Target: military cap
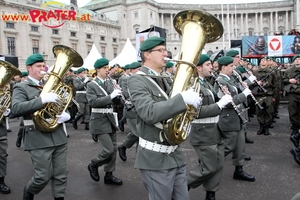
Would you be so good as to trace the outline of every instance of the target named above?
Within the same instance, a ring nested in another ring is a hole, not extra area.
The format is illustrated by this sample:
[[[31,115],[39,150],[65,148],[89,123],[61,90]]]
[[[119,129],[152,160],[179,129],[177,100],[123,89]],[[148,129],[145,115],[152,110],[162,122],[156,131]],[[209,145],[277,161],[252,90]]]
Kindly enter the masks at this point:
[[[292,62],[294,62],[296,58],[300,58],[300,54],[295,55],[292,59]]]
[[[243,68],[245,67],[239,66],[236,68],[242,73],[246,73],[246,70]]]
[[[125,70],[130,69],[130,64],[126,64],[123,68]]]
[[[101,68],[108,65],[109,63],[108,59],[104,58],[101,58],[97,60],[96,61],[94,64],[94,68],[97,69]]]
[[[222,66],[223,65],[227,65],[231,63],[233,63],[233,58],[229,56],[223,56],[224,57],[220,57],[218,60],[218,64]]]
[[[21,72],[21,77],[29,76],[28,75],[28,71],[25,71]]]
[[[79,74],[83,72],[84,70],[85,72],[85,68],[82,67],[80,68],[76,71],[76,74]]]
[[[235,50],[228,50],[230,51],[226,52],[226,56],[235,57],[233,56],[239,55],[239,51]]]
[[[170,68],[174,66],[174,63],[170,62],[167,62],[165,68]]]
[[[116,63],[117,64],[115,64],[110,68],[114,68],[116,66],[120,67],[120,65]]]
[[[247,61],[248,63],[248,59],[244,58],[242,58],[243,61]]]
[[[140,51],[146,51],[150,50],[155,47],[159,45],[165,45],[165,39],[161,37],[153,36],[155,37],[151,37],[147,39],[142,43],[140,47]]]
[[[26,60],[26,66],[28,66],[32,65],[37,62],[44,62],[44,59],[42,55],[40,54],[33,54],[29,56]]]
[[[200,57],[198,64],[197,63],[198,66],[203,64],[205,62],[210,60],[209,56],[206,54],[202,54]]]
[[[129,69],[135,69],[141,67],[141,63],[139,62],[132,62],[129,67]]]

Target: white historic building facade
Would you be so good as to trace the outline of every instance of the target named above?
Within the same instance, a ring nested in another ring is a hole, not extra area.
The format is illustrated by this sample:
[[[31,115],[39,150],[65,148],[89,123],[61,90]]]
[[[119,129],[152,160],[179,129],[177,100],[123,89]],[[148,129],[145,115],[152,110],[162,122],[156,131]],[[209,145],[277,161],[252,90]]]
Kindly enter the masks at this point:
[[[82,8],[77,8],[76,4],[76,0],[70,5],[47,5],[47,7],[43,7],[44,0],[0,0],[0,14],[28,14],[31,9],[38,9],[47,11],[55,9],[75,10],[78,15],[85,15],[89,14],[91,20],[77,21],[65,21],[65,24],[58,28],[48,28],[41,22],[3,20],[1,17],[0,26],[0,55],[16,55],[19,59],[19,65],[21,69],[24,68],[25,59],[31,54],[35,52],[43,53],[48,55],[47,63],[50,65],[54,63],[55,59],[51,51],[52,47],[57,44],[61,44],[69,46],[76,50],[85,58],[94,43],[102,56],[111,60],[118,55],[122,49],[128,37],[135,46],[135,37],[136,33],[147,29],[154,25],[166,29],[167,37],[167,49],[172,52],[173,56],[179,52],[181,41],[181,37],[175,30],[173,26],[173,20],[177,12],[191,9],[200,10],[204,10],[218,18],[222,23],[224,27],[224,35],[219,41],[205,45],[205,51],[210,53],[218,50],[230,48],[230,40],[239,40],[246,35],[272,35],[280,33],[286,35],[293,29],[300,30],[300,0],[284,0],[275,2],[221,5],[209,5],[173,4],[159,3],[153,0],[93,0],[88,3]],[[52,20],[46,23],[53,26],[62,22],[56,20]]]

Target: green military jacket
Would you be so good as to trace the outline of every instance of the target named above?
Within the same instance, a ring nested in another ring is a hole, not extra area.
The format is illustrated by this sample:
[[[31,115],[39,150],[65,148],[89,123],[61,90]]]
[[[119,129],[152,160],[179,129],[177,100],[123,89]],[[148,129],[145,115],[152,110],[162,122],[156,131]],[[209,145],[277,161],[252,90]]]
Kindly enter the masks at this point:
[[[101,81],[97,76],[95,79],[87,84],[87,91],[86,89],[87,98],[88,102],[92,109],[95,108],[110,108],[112,109],[113,100],[111,99],[110,94],[112,93],[113,89],[112,85],[107,81],[105,82],[108,82],[104,84],[107,85],[104,87],[102,82]],[[90,118],[90,133],[93,134],[104,134],[116,132],[117,128],[117,126],[116,122],[112,113],[97,113],[92,111]]]
[[[41,88],[37,87],[33,81],[28,78],[24,82],[18,83],[14,86],[13,92],[12,103],[11,111],[12,115],[17,117],[22,116],[24,120],[32,120],[33,113],[41,109],[45,106],[42,103],[40,95],[41,91]],[[59,125],[55,131],[51,132],[43,132],[38,129],[34,124],[29,126],[25,126],[25,132],[23,140],[24,140],[24,150],[31,150],[44,148],[58,146],[62,145],[67,143],[67,138],[62,125]]]
[[[286,92],[300,94],[300,77],[296,80],[298,80],[296,84],[291,84],[289,81],[289,79],[296,78],[294,77],[300,75],[300,68],[295,66],[293,66],[289,68],[285,71],[283,81],[284,85],[287,86],[289,85],[290,87],[289,86],[289,91]]]
[[[2,121],[0,123],[0,140],[5,139],[7,139],[7,130],[5,121],[5,117],[3,117]]]
[[[85,92],[86,90],[86,83],[84,83],[84,79],[83,79],[79,77],[75,77],[74,79],[73,77],[73,85],[76,92],[75,99],[78,103],[87,103],[87,100],[86,93],[79,93],[81,92]]]
[[[187,107],[180,93],[169,99],[168,100],[158,87],[150,80],[144,76],[150,74],[149,69],[145,67],[141,67],[140,71],[144,74],[134,74],[129,79],[128,85],[131,98],[137,113],[137,132],[140,137],[150,142],[162,144],[166,144],[166,141],[162,137],[162,130],[154,124],[161,123],[186,111]],[[184,165],[185,163],[184,155],[181,148],[179,147],[173,152],[169,154],[165,153],[160,153],[146,149],[144,149],[139,146],[134,167],[139,168],[139,169],[156,170],[163,170],[175,168]],[[165,80],[165,85],[167,84]]]
[[[192,123],[192,125],[190,133],[190,144],[193,145],[211,145],[218,144],[222,139],[222,135],[221,131],[218,126],[217,123]],[[221,114],[221,110],[217,104],[215,103],[218,99],[218,98],[215,94],[215,92],[210,89],[207,84],[200,79],[199,78],[200,88],[200,94],[202,97],[202,105],[201,105],[199,114],[196,119],[204,119],[206,118],[219,116]]]
[[[252,90],[255,96],[263,96],[268,95],[266,96],[271,96],[275,97],[275,96],[277,89],[278,89],[276,83],[275,85],[276,79],[276,77],[274,72],[271,72],[271,69],[267,68],[259,68],[259,69],[254,71],[254,75],[256,76],[258,81],[260,80],[264,80],[263,83],[263,89],[264,87],[267,91],[265,94],[259,87],[258,85],[254,86],[253,90]],[[265,80],[264,76],[265,77],[268,76]]]
[[[122,81],[122,85],[120,85],[122,89],[122,91],[124,98],[128,101],[129,105],[131,102],[131,105],[130,105],[125,106],[124,104],[124,109],[123,114],[126,118],[135,119],[136,117],[136,112],[134,106],[132,104],[128,89],[128,81],[130,76],[125,76],[127,77],[123,77]],[[126,108],[126,107],[130,107],[132,109],[128,111]]]

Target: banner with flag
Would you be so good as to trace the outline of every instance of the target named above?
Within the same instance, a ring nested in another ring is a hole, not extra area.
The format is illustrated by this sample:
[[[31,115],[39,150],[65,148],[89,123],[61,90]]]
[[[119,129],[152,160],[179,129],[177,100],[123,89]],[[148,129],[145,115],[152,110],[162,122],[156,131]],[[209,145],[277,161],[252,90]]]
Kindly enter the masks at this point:
[[[290,35],[286,36],[243,36],[242,39],[242,56],[245,58],[259,58],[263,56],[275,56],[286,57],[293,56],[300,53],[300,36]]]

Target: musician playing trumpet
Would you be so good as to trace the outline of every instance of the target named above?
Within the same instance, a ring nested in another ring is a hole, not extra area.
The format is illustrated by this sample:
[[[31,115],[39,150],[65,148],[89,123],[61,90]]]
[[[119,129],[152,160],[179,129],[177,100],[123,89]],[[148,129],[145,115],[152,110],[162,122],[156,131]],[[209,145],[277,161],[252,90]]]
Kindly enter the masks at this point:
[[[24,120],[24,124],[25,128],[23,140],[24,144],[24,150],[29,152],[30,154],[34,170],[34,175],[26,185],[24,188],[23,200],[33,200],[34,196],[40,193],[45,188],[50,180],[52,183],[52,195],[55,199],[60,200],[64,199],[67,181],[67,164],[66,160],[67,152],[67,138],[63,128],[62,123],[70,119],[70,115],[64,111],[61,115],[56,115],[59,126],[52,132],[44,132],[40,130],[33,120],[33,113],[43,108],[46,103],[55,103],[59,100],[59,96],[55,93],[51,92],[40,95],[43,86],[40,85],[45,73],[45,63],[42,54],[31,54],[26,61],[26,68],[28,72],[28,76],[26,80],[15,85],[13,90],[12,107],[12,114],[17,117],[22,116]]]
[[[245,160],[245,135],[243,125],[243,123],[239,115],[242,114],[236,111],[235,105],[239,108],[241,104],[247,100],[247,96],[251,94],[251,91],[247,88],[240,92],[238,91],[237,84],[232,76],[234,68],[233,64],[234,60],[231,56],[225,56],[218,59],[219,69],[220,73],[216,81],[223,86],[227,87],[230,94],[232,95],[234,103],[233,105],[229,105],[222,109],[219,119],[218,125],[224,133],[226,137],[224,140],[225,144],[225,156],[230,155],[228,154],[233,153],[232,160],[235,167],[233,178],[237,180],[251,181],[255,181],[255,177],[251,175],[244,172],[243,167]],[[224,94],[218,90],[219,86],[216,82],[215,87],[215,91],[219,91],[218,96],[220,97]],[[240,112],[244,112],[241,109]]]
[[[105,58],[101,58],[94,63],[94,67],[96,71],[97,75],[92,82],[87,83],[87,98],[88,102],[92,109],[90,120],[90,132],[92,135],[96,135],[102,147],[102,151],[98,153],[92,158],[90,163],[88,167],[89,172],[92,179],[97,182],[100,180],[98,169],[100,166],[104,165],[104,170],[106,173],[104,179],[104,184],[122,185],[123,183],[121,179],[116,178],[113,174],[115,170],[116,163],[117,145],[117,136],[116,132],[118,129],[117,123],[118,121],[117,116],[114,116],[113,109],[112,105],[114,100],[115,101],[119,99],[115,97],[121,96],[121,90],[114,88],[111,82],[107,80],[107,78],[109,71],[109,61]]]

